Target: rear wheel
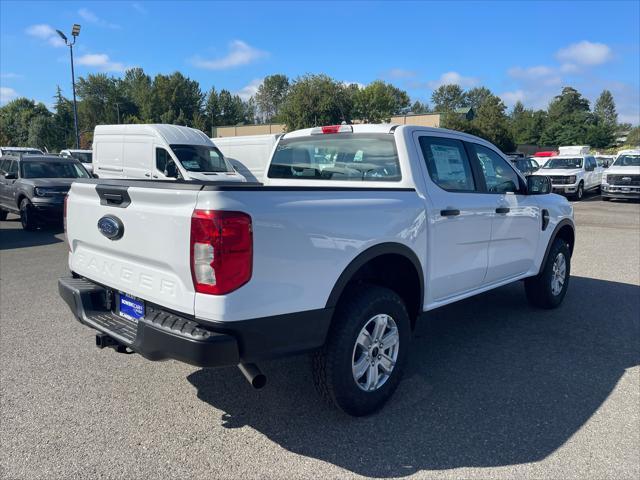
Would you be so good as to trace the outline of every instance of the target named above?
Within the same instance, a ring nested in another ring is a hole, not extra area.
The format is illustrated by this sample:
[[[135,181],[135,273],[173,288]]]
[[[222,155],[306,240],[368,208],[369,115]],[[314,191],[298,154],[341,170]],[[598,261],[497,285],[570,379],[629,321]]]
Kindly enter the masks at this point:
[[[610,197],[602,196],[601,195],[601,200],[604,201],[610,201],[611,198]]]
[[[29,200],[25,198],[21,201],[20,206],[20,218],[23,229],[29,231],[33,231],[38,227],[35,217],[33,206]]]
[[[332,326],[325,344],[313,357],[313,373],[316,386],[323,397],[348,414],[355,416],[368,415],[381,408],[394,392],[400,382],[406,360],[411,334],[409,317],[403,301],[396,293],[388,289],[371,285],[360,285],[348,291],[336,310]]]
[[[1,210],[0,211],[0,221],[2,221],[6,220],[8,213],[7,211]]]
[[[549,309],[555,308],[561,304],[568,288],[570,276],[570,252],[568,244],[562,239],[556,238],[553,243],[546,261],[538,276],[525,279],[525,289],[528,300],[534,306]]]

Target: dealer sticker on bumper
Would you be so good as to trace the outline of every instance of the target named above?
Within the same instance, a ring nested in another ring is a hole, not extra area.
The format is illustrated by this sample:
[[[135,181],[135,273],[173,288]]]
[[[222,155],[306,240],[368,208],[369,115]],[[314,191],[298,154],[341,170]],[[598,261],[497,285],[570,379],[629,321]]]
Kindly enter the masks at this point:
[[[130,320],[136,321],[144,317],[145,309],[144,302],[136,298],[131,296],[124,293],[120,293],[119,298],[119,315]]]

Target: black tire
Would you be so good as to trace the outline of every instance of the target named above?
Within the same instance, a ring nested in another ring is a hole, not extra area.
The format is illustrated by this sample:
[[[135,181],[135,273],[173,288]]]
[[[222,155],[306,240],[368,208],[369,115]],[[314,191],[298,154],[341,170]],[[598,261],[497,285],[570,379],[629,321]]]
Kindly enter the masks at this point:
[[[574,195],[574,200],[579,201],[583,199],[584,195],[584,186],[583,182],[580,182],[578,188],[578,189]]]
[[[563,240],[558,238],[554,240],[545,263],[542,267],[540,272],[536,277],[532,277],[525,280],[525,290],[527,298],[530,304],[536,307],[548,309],[552,309],[558,307],[562,302],[566,294],[570,279],[570,250],[568,244]],[[552,288],[552,281],[554,277],[554,264],[560,255],[564,256],[566,271],[563,284],[559,292],[555,293]]]
[[[601,200],[604,201],[609,201],[612,199],[609,197],[601,196]]]
[[[24,198],[20,203],[20,218],[23,229],[28,231],[32,231],[37,229],[38,225],[35,218],[35,214],[31,203],[28,199]]]
[[[2,221],[6,220],[8,213],[7,211],[1,210],[0,211],[0,221]]]
[[[368,415],[380,409],[393,394],[401,379],[409,350],[411,335],[411,326],[408,314],[403,301],[395,292],[386,288],[365,284],[360,284],[346,291],[335,312],[331,328],[324,346],[312,357],[314,382],[320,394],[328,401],[349,415],[356,416]],[[399,341],[396,362],[386,380],[376,390],[366,391],[358,385],[352,370],[354,360],[356,341],[362,330],[378,314],[385,314],[391,317],[397,329]]]

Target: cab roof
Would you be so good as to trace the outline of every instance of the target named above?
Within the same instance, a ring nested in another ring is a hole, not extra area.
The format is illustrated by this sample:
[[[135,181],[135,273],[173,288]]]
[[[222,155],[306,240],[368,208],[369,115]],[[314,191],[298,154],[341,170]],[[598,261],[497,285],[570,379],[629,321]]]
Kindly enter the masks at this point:
[[[212,146],[212,142],[202,131],[188,127],[165,124],[119,124],[117,125],[99,125],[95,127],[94,136],[101,135],[147,135],[161,137],[168,145],[177,144],[202,145]]]

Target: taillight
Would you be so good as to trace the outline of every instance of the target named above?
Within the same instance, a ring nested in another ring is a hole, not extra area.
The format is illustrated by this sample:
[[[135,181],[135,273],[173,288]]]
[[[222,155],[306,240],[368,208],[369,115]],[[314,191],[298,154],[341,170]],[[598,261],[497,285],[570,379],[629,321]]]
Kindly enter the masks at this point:
[[[192,277],[196,292],[217,295],[227,294],[240,287],[250,280],[252,273],[252,257],[253,253],[252,222],[250,216],[241,212],[227,211],[195,210],[192,216],[191,223],[190,256]]]
[[[352,133],[353,129],[352,125],[331,125],[329,126],[316,127],[311,130],[310,134],[314,135],[317,134],[325,134],[348,133]]]

